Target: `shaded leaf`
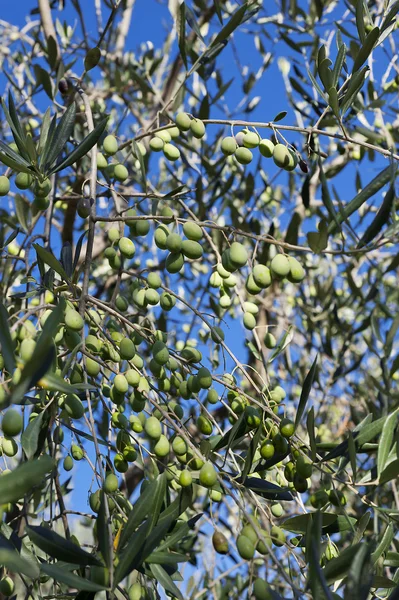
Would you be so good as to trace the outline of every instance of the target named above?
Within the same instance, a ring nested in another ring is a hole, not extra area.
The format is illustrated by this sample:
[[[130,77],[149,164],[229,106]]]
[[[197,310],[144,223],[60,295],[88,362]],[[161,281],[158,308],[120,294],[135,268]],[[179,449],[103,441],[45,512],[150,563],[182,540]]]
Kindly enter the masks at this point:
[[[395,200],[395,189],[393,183],[385,195],[382,203],[373,220],[364,233],[357,246],[357,248],[361,248],[371,242],[380,232],[383,226],[388,222],[393,204]]]
[[[337,216],[338,223],[342,223],[365,203],[370,198],[376,194],[381,188],[394,178],[396,171],[396,169],[390,165],[382,171],[347,204]],[[333,233],[336,228],[335,222],[329,224],[328,231],[329,233]]]
[[[316,355],[311,367],[305,378],[301,393],[298,407],[295,420],[295,428],[296,430],[300,422],[306,406],[313,383],[316,372],[317,366],[318,355]]]
[[[354,73],[359,70],[366,61],[370,55],[380,36],[380,31],[379,27],[374,27],[367,36],[355,59],[352,71]]]
[[[243,483],[244,487],[251,490],[265,498],[272,500],[280,500],[289,501],[293,500],[292,494],[288,489],[284,489],[272,483],[262,479],[258,478],[249,478],[247,477]]]
[[[398,409],[397,409],[387,417],[384,423],[381,434],[377,457],[377,473],[379,478],[386,465],[392,444],[394,436],[394,432],[396,428],[398,417]]]
[[[69,540],[62,537],[54,531],[42,526],[26,526],[25,529],[31,541],[44,552],[53,558],[62,561],[73,564],[85,565],[96,565],[101,566],[101,562],[93,556]]]
[[[184,598],[175,584],[171,578],[162,566],[158,564],[151,564],[150,569],[152,573],[156,579],[163,587],[167,592],[171,593],[173,597],[175,597],[179,600],[184,600]]]
[[[100,48],[96,47],[89,49],[87,53],[86,54],[84,61],[84,67],[86,71],[88,71],[96,67],[98,64],[101,58],[101,53]]]
[[[43,420],[46,414],[46,411],[41,411],[38,416],[31,420],[26,428],[23,432],[21,436],[21,444],[25,454],[28,459],[32,459],[37,450],[39,437],[42,428]]]
[[[17,551],[11,548],[3,548],[0,540],[0,564],[12,572],[20,574],[25,575],[30,578],[34,578],[38,577],[40,572],[38,563],[36,568],[33,564],[22,557],[20,555]]]
[[[228,22],[220,31],[212,42],[212,46],[216,45],[229,37],[241,23],[246,12],[247,8],[247,4],[245,4],[236,9]]]
[[[81,577],[71,572],[64,568],[57,566],[57,564],[42,563],[40,567],[41,571],[56,581],[63,583],[72,588],[79,590],[98,592],[107,588],[89,580]]]
[[[40,458],[35,460],[26,462],[19,465],[10,473],[2,474],[2,484],[0,490],[0,504],[12,503],[27,495],[34,487],[40,484],[44,476],[54,468],[55,462],[50,456],[45,455]]]
[[[37,244],[33,244],[37,254],[41,259],[45,263],[49,266],[60,275],[63,280],[69,281],[68,275],[61,264],[50,251],[49,251]]]
[[[65,168],[75,163],[79,160],[91,150],[95,145],[103,133],[107,125],[108,117],[106,117],[96,126],[94,130],[90,133],[86,137],[62,162],[51,169],[49,174],[53,174],[60,171]]]
[[[9,315],[5,307],[0,300],[0,341],[1,351],[4,361],[5,366],[8,372],[12,374],[15,368],[15,350],[14,343],[12,339],[8,321]]]

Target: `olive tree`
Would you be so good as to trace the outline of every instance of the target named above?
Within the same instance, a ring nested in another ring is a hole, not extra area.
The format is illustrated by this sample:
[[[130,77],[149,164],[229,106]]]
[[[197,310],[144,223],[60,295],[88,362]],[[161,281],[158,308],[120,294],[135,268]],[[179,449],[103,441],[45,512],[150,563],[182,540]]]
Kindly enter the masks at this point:
[[[0,596],[22,598],[130,599],[343,599],[399,598],[398,488],[399,460],[398,413],[398,205],[396,181],[399,157],[398,0],[279,0],[242,3],[202,0],[153,5],[153,20],[165,19],[164,33],[144,32],[150,41],[138,46],[128,31],[137,27],[135,0],[39,0],[23,27],[1,21],[2,113],[0,128],[0,272],[0,407],[1,411],[0,504]]]

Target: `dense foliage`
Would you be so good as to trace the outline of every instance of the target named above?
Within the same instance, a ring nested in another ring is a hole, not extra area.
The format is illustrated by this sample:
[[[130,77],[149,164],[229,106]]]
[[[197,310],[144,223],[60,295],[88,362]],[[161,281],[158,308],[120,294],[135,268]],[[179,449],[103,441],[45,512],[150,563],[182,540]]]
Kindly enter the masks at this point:
[[[2,20],[0,32],[3,93],[0,138],[0,349],[0,509],[0,598],[145,599],[170,598],[344,599],[399,598],[398,487],[399,464],[398,241],[397,173],[399,157],[398,0],[280,0],[239,4],[218,0],[154,3],[152,16],[165,24],[139,46],[129,33],[143,8],[132,0],[39,0],[22,29]]]

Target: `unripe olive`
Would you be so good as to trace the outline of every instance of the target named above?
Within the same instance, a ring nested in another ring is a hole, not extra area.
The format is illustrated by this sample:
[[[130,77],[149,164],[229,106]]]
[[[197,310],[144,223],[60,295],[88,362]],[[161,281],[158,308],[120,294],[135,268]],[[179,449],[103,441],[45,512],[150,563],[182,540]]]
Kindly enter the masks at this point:
[[[150,139],[149,145],[150,149],[156,152],[162,151],[164,147],[165,143],[160,137],[154,137]]]
[[[279,278],[283,278],[287,276],[290,272],[290,264],[287,256],[282,254],[278,254],[272,259],[271,263],[270,268],[273,275]]]
[[[171,161],[175,161],[179,159],[180,157],[180,151],[177,147],[170,143],[165,143],[164,148],[163,146],[163,151],[166,158]]]
[[[183,240],[181,247],[182,252],[188,259],[196,260],[200,259],[203,255],[203,248],[198,242],[190,240]]]
[[[129,467],[128,463],[125,459],[122,453],[117,453],[114,457],[113,463],[116,470],[120,473],[126,473]]]
[[[79,461],[84,458],[84,453],[83,451],[78,445],[72,444],[71,449],[71,454],[74,460]]]
[[[271,506],[271,511],[273,515],[277,518],[279,518],[284,514],[284,510],[281,504],[280,503],[276,503]]]
[[[1,450],[4,455],[9,457],[13,457],[17,454],[18,450],[18,446],[17,442],[12,438],[14,437],[5,437],[0,440],[1,444],[0,445],[0,453],[1,455]]]
[[[168,272],[172,274],[178,273],[182,268],[184,264],[184,255],[181,253],[170,253],[166,259],[165,263],[165,267]]]
[[[298,283],[302,281],[304,279],[305,275],[305,271],[302,266],[297,259],[294,258],[289,256],[288,259],[290,267],[290,271],[288,275],[288,279],[292,282],[294,283]]]
[[[82,403],[78,396],[74,394],[68,394],[65,399],[64,404],[64,408],[68,414],[72,419],[79,419],[83,416],[85,411]]]
[[[154,241],[157,247],[161,249],[166,249],[166,242],[167,238],[170,234],[169,230],[168,229],[165,225],[161,225],[155,229],[154,236]]]
[[[191,123],[191,119],[189,115],[186,113],[178,113],[176,116],[175,120],[176,124],[180,131],[188,131],[190,128]]]
[[[267,460],[273,457],[275,452],[275,448],[273,442],[270,440],[265,440],[262,445],[260,449],[260,453],[262,457],[263,458]]]
[[[248,524],[241,529],[240,535],[242,535],[248,538],[255,545],[257,544],[258,538],[257,534],[252,525]]]
[[[249,131],[244,134],[243,139],[243,144],[245,148],[255,148],[259,145],[260,141],[260,137],[257,133]]]
[[[32,205],[32,211],[35,213],[42,211],[47,210],[50,204],[50,202],[49,198],[44,196],[42,197],[36,196],[38,197],[35,197],[33,202]]]
[[[332,489],[329,493],[329,500],[333,505],[337,507],[344,506],[346,505],[346,498],[343,492],[339,490],[337,490]]]
[[[247,278],[245,286],[247,291],[252,295],[255,295],[261,292],[262,290],[255,282],[252,273],[250,273]]]
[[[161,424],[159,420],[152,416],[150,416],[146,421],[144,427],[145,432],[149,438],[154,439],[152,440],[157,440],[161,437],[162,433]]]
[[[230,136],[223,138],[221,145],[221,149],[223,153],[227,156],[233,155],[235,152],[237,148],[237,143],[234,137]]]
[[[103,154],[101,153],[97,153],[97,168],[101,170],[105,169],[108,165],[107,160]]]
[[[18,435],[22,431],[23,425],[23,418],[21,413],[12,408],[9,407],[2,420],[1,427],[5,436],[12,437]]]
[[[215,326],[211,328],[211,337],[214,342],[219,344],[224,341],[225,337],[223,330],[219,327]]]
[[[207,397],[207,401],[211,404],[216,404],[219,400],[219,396],[216,390],[214,389],[210,389],[208,392]]]
[[[271,273],[268,267],[264,265],[259,264],[254,266],[252,273],[253,279],[256,285],[261,288],[266,288],[270,286],[272,282]]]
[[[199,481],[202,486],[209,488],[213,486],[217,481],[217,474],[214,467],[212,463],[208,461],[204,463],[200,470],[199,477]]]
[[[113,386],[117,392],[121,394],[125,394],[128,390],[128,383],[125,376],[120,373],[115,376],[115,377],[113,381]]]
[[[84,198],[80,198],[77,204],[77,210],[78,214],[82,219],[86,219],[90,214],[91,208],[91,202],[89,198],[83,197]]]
[[[134,245],[133,241],[126,237],[121,237],[118,243],[118,245],[119,249],[122,255],[127,258],[130,259],[135,255],[136,249],[135,245]]]
[[[245,266],[248,260],[248,254],[246,249],[243,245],[238,242],[233,242],[229,249],[229,257],[234,266],[238,268]]]
[[[170,445],[169,441],[165,435],[161,434],[155,445],[153,449],[155,454],[158,458],[162,458],[166,457],[169,453],[170,449]]]
[[[177,253],[180,252],[182,245],[182,239],[180,235],[176,233],[172,233],[167,237],[166,242],[166,247],[169,251],[173,253]]]
[[[171,140],[171,136],[168,130],[164,129],[166,130],[162,130],[155,133],[155,136],[161,139],[166,144],[170,142]]]
[[[318,509],[319,509],[325,506],[329,501],[329,497],[326,491],[324,490],[318,490],[310,496],[310,502],[313,508]]]
[[[190,129],[194,137],[198,139],[202,138],[205,134],[205,126],[203,122],[199,119],[192,119],[190,123]]]
[[[237,550],[242,559],[250,560],[254,557],[255,551],[255,546],[253,542],[249,538],[244,535],[239,535],[236,540]]]
[[[123,338],[120,343],[119,346],[119,350],[121,358],[128,360],[132,359],[136,352],[136,350],[135,346],[133,342],[130,338]]]
[[[139,220],[134,223],[134,235],[143,237],[147,235],[150,230],[151,226],[151,225],[150,221],[142,219],[143,220]]]
[[[192,483],[193,480],[191,472],[189,470],[185,469],[180,473],[179,480],[179,484],[183,487],[189,487]]]
[[[291,438],[295,431],[295,424],[291,420],[287,418],[283,418],[280,423],[279,428],[281,435],[286,438]]]
[[[137,387],[139,385],[140,381],[140,375],[137,370],[132,369],[128,369],[125,373],[125,377],[129,385],[133,387]]]
[[[199,415],[196,422],[198,430],[204,435],[211,435],[213,430],[213,426],[211,421],[204,415]]]
[[[84,325],[83,319],[77,311],[69,308],[65,313],[65,326],[70,330],[77,332],[81,331]]]
[[[152,354],[154,359],[158,364],[163,366],[164,365],[168,362],[169,358],[169,351],[165,343],[159,340],[154,343],[154,344],[152,348]]]
[[[40,198],[46,198],[51,190],[52,184],[51,186],[51,181],[47,178],[42,181],[36,180],[34,186],[34,191],[35,197]]]
[[[312,462],[308,458],[301,455],[297,458],[296,463],[296,469],[299,475],[306,479],[311,477],[313,468],[312,466]]]
[[[308,483],[306,478],[302,477],[299,473],[295,473],[293,480],[293,483],[296,490],[300,493],[304,493],[307,491],[308,487]]]
[[[169,293],[167,292],[163,292],[160,297],[160,304],[162,309],[166,311],[170,310],[175,306],[176,302],[176,298]]]
[[[21,341],[19,350],[19,354],[22,360],[25,362],[29,361],[32,357],[36,346],[36,341],[31,338],[26,338]]]
[[[118,143],[116,138],[112,135],[108,135],[104,138],[103,145],[103,149],[106,155],[115,155],[118,150]]]
[[[14,581],[8,576],[4,577],[0,580],[0,593],[7,597],[13,595],[15,587]]]
[[[247,148],[243,147],[238,147],[235,152],[234,155],[237,161],[241,164],[245,165],[249,164],[252,160],[253,159],[253,155],[251,151]]]
[[[272,596],[270,590],[270,588],[266,581],[260,578],[256,578],[254,582],[253,587],[253,593],[255,597],[255,600],[272,600]]]
[[[31,174],[21,172],[16,174],[15,180],[15,184],[18,189],[24,190],[29,188],[32,184],[33,180]]]
[[[275,348],[275,347],[277,343],[276,339],[273,334],[272,334],[269,332],[265,334],[264,341],[266,348],[271,349]]]
[[[114,178],[119,181],[123,182],[127,179],[129,175],[128,170],[125,165],[121,164],[116,164],[114,168]]]
[[[225,535],[221,532],[215,531],[213,534],[212,539],[212,543],[214,548],[217,553],[223,555],[227,554],[229,550],[228,541]]]
[[[4,196],[8,194],[10,190],[10,182],[7,176],[1,175],[0,178],[0,196]]]
[[[272,141],[267,139],[262,139],[260,142],[259,146],[259,150],[263,157],[270,158],[273,156],[274,147],[275,147]]]
[[[180,135],[180,131],[178,127],[176,126],[172,126],[167,130],[169,133],[172,139],[176,139]]]
[[[289,445],[285,437],[284,437],[280,434],[278,434],[273,437],[273,443],[278,454],[284,454],[289,451],[287,450],[289,449]]]
[[[243,323],[245,328],[249,330],[253,330],[256,326],[256,319],[254,315],[248,312],[245,312],[243,316]]]
[[[199,385],[201,389],[207,389],[211,387],[212,383],[212,376],[210,371],[205,367],[201,367],[198,371],[197,376],[197,380]]]
[[[114,493],[118,488],[118,479],[117,477],[114,473],[110,472],[106,474],[105,479],[103,485],[103,490],[107,493]]]
[[[274,545],[279,547],[284,545],[286,541],[286,535],[281,528],[277,526],[273,526],[270,531],[270,536]]]
[[[64,459],[63,463],[63,467],[66,471],[70,471],[73,467],[73,461],[72,457],[68,454]]]
[[[285,145],[279,143],[274,147],[273,152],[273,159],[276,165],[281,168],[286,168],[290,165],[292,161],[292,157],[288,149]]]

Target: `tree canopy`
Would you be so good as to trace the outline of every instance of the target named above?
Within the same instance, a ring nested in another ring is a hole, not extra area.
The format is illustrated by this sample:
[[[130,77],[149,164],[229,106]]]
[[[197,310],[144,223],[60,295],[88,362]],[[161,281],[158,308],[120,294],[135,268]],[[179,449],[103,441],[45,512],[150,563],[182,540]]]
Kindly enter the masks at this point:
[[[0,223],[0,598],[100,600],[176,598],[362,600],[399,597],[399,490],[398,204],[399,121],[398,0],[281,0],[240,3],[208,0],[144,4],[130,0],[38,0],[24,18],[1,20]]]

